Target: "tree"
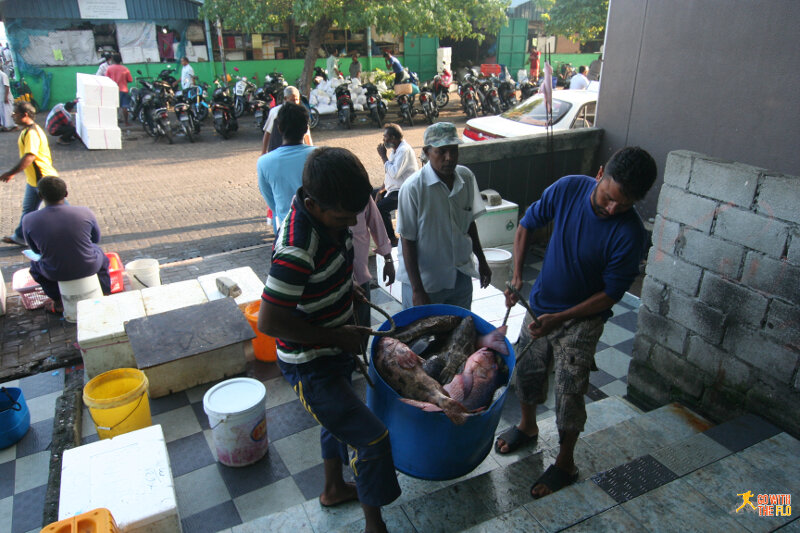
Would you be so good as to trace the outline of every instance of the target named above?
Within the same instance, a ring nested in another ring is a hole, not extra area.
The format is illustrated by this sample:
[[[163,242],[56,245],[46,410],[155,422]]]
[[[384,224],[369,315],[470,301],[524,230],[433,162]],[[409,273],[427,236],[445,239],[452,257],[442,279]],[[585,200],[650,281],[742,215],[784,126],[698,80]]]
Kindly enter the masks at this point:
[[[581,43],[598,38],[604,30],[607,17],[609,0],[556,0],[553,6],[545,16],[545,31],[549,34],[572,36],[579,33]]]
[[[303,94],[308,94],[316,56],[325,35],[331,27],[360,30],[372,26],[379,32],[401,33],[405,32],[458,39],[469,38],[484,39],[484,33],[494,33],[507,24],[506,10],[511,0],[393,0],[384,2],[372,0],[206,0],[200,13],[211,20],[222,19],[224,28],[249,33],[261,33],[290,18],[307,34],[309,41],[299,88]]]

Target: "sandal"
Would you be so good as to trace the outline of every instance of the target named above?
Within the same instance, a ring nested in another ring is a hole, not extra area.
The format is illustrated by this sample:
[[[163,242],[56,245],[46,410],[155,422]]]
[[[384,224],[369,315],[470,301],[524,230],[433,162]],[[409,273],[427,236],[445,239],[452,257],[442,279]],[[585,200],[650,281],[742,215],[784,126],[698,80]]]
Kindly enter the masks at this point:
[[[21,242],[13,235],[9,236],[5,236],[1,238],[3,243],[16,245],[23,246],[27,246],[26,242],[24,240]]]
[[[44,305],[44,310],[48,313],[61,316],[63,313],[63,306],[57,308],[55,301],[51,300],[46,301]]]
[[[579,473],[577,470],[571,474],[565,471],[553,464],[534,482],[530,489],[531,496],[536,500],[546,495],[537,496],[533,494],[534,488],[538,485],[543,485],[549,489],[553,493],[578,481],[579,477]]]
[[[517,426],[513,426],[499,435],[495,443],[495,450],[498,454],[507,455],[532,442],[535,443],[538,441],[538,433],[533,436],[528,435],[520,430]],[[508,452],[501,452],[502,445],[498,444],[500,439],[502,439],[508,448]]]

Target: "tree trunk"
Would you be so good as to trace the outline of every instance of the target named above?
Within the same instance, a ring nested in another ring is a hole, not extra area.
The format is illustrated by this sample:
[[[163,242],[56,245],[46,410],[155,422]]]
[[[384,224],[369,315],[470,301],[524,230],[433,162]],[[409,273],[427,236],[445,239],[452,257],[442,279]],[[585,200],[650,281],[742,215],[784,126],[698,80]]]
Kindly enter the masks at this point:
[[[309,32],[309,42],[301,76],[299,89],[302,94],[307,96],[310,94],[311,82],[313,76],[313,72],[317,57],[317,52],[322,44],[323,38],[331,26],[331,20],[327,17],[322,17],[312,26]]]

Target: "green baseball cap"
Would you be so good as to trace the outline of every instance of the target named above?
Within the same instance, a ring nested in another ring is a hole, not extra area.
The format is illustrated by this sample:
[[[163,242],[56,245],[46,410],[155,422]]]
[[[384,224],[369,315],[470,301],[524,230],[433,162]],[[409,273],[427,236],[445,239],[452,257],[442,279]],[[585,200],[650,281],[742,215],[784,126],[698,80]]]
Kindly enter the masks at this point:
[[[448,122],[438,122],[426,128],[423,140],[425,146],[437,147],[462,144],[464,143],[458,135],[455,124]]]

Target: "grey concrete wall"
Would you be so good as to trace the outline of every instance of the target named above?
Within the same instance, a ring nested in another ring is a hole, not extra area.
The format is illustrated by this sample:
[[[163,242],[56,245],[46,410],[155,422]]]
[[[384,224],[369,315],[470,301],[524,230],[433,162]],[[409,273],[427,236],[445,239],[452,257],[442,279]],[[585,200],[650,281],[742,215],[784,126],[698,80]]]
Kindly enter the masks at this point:
[[[627,145],[639,145],[651,152],[663,172],[667,154],[672,150],[687,149],[795,175],[800,165],[800,152],[797,148],[800,113],[797,97],[800,84],[800,52],[797,23],[800,18],[800,3],[796,0],[773,0],[766,2],[719,0],[611,0],[610,4],[601,88],[598,104],[597,125],[606,131],[599,159],[605,160],[617,149]],[[654,217],[660,180],[639,208],[645,218]]]
[[[800,210],[800,178],[747,165],[720,160],[689,151],[675,151],[668,156],[658,204],[639,312],[639,321],[628,379],[630,395],[647,403],[660,404],[679,398],[721,421],[746,411],[757,413],[796,435],[800,435]]]
[[[603,130],[592,128],[556,132],[552,137],[552,147],[546,136],[529,136],[460,145],[459,162],[474,171],[480,190],[490,188],[495,190],[505,199],[520,205],[520,217],[527,206],[539,199],[545,188],[563,176],[573,174],[595,175],[598,169],[596,157],[603,134]]]

